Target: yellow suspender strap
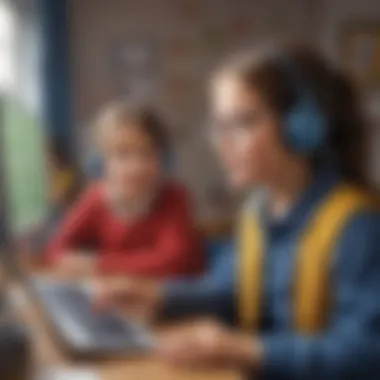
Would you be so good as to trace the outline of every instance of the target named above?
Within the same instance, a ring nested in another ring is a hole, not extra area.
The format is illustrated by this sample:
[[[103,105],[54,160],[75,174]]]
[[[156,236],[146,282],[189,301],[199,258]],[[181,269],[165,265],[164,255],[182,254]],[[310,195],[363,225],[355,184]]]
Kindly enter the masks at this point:
[[[296,330],[304,334],[314,333],[321,329],[325,323],[329,304],[329,278],[332,256],[336,244],[343,229],[354,214],[370,205],[369,197],[364,193],[353,187],[345,184],[340,184],[331,192],[316,211],[305,231],[299,245],[296,262],[294,289],[294,322]],[[253,215],[245,214],[242,220],[240,240],[239,291],[239,308],[242,327],[248,329],[257,329],[259,323],[262,289],[263,256],[265,251],[263,235],[257,220]]]
[[[368,195],[349,185],[341,184],[330,195],[318,210],[306,230],[300,243],[296,273],[296,279],[294,305],[294,322],[297,330],[306,334],[312,334],[322,329],[326,322],[331,299],[331,286],[330,277],[332,260],[336,245],[343,230],[353,215],[371,205]]]
[[[241,322],[241,327],[248,330],[257,329],[259,323],[260,313],[260,308],[262,289],[262,260],[265,249],[264,240],[258,219],[246,212],[242,217],[238,240],[238,252],[239,256],[238,271],[238,303]]]

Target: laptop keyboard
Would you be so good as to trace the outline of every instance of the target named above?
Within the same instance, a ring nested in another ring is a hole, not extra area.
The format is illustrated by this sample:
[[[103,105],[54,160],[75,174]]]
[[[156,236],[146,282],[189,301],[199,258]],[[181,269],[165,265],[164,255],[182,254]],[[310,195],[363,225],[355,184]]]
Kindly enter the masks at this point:
[[[37,281],[35,287],[39,297],[48,313],[66,340],[78,346],[96,348],[100,348],[104,350],[121,350],[128,347],[143,348],[147,348],[151,345],[150,338],[145,330],[133,322],[121,317],[115,313],[99,311],[94,310],[89,297],[85,289],[77,285],[69,284],[53,284],[42,281]]]
[[[75,319],[93,333],[98,333],[118,336],[120,334],[125,334],[126,332],[130,332],[127,323],[115,314],[102,312],[94,310],[88,297],[83,290],[76,288],[62,286],[61,288],[53,290],[51,297],[54,297],[62,306],[65,310],[65,312],[72,315],[73,319]]]

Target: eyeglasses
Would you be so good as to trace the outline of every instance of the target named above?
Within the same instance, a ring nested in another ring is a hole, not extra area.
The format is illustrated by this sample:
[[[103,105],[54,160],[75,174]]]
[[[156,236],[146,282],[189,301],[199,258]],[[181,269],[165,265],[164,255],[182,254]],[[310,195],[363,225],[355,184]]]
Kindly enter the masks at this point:
[[[256,111],[244,111],[236,114],[230,117],[221,119],[214,119],[208,124],[207,128],[208,136],[213,140],[227,137],[228,138],[242,136],[250,132],[261,123],[263,122],[265,115]]]

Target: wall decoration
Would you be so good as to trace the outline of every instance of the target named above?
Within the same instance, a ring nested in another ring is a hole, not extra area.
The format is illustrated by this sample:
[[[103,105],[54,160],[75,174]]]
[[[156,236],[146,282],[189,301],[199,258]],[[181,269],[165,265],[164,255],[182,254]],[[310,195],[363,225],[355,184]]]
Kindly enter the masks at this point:
[[[157,53],[154,43],[133,41],[131,42],[120,42],[111,44],[112,48],[110,56],[110,63],[109,68],[117,95],[122,96],[128,96],[150,100],[156,95],[156,89],[158,73],[158,64]]]
[[[380,20],[372,23],[347,23],[342,29],[340,44],[341,50],[341,60],[342,64],[366,90],[380,90]]]

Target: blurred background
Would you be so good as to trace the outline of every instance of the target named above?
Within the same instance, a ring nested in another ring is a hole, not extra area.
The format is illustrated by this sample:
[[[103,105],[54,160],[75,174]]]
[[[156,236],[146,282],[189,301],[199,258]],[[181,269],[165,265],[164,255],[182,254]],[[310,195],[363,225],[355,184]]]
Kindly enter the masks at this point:
[[[207,223],[223,223],[231,218],[235,207],[201,131],[207,120],[207,82],[210,72],[217,62],[228,53],[277,36],[287,36],[305,39],[311,44],[321,47],[332,60],[350,70],[363,90],[363,99],[373,127],[373,154],[368,166],[374,180],[380,182],[380,155],[378,133],[380,118],[380,4],[377,0],[108,0],[0,0],[0,113],[2,163],[5,168],[5,183],[13,231],[22,234],[31,229],[47,216],[49,205],[49,194],[55,166],[72,170],[85,181],[98,175],[91,129],[94,116],[101,105],[118,96],[130,95],[150,100],[158,104],[170,126],[170,133],[175,152],[173,174],[188,185],[194,199],[198,220]]]

